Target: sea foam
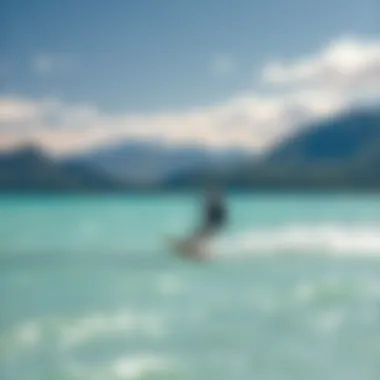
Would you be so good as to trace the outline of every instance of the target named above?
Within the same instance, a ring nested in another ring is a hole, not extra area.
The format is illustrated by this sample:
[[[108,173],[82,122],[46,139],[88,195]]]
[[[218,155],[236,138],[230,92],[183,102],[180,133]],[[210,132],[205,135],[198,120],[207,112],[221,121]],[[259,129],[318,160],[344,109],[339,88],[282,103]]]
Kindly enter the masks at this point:
[[[220,239],[215,245],[219,253],[226,255],[258,254],[277,253],[302,254],[312,253],[315,254],[350,255],[380,256],[380,225],[373,224],[371,225],[362,224],[358,225],[346,225],[342,223],[324,223],[320,224],[299,225],[301,224],[286,225],[266,228],[255,228]]]

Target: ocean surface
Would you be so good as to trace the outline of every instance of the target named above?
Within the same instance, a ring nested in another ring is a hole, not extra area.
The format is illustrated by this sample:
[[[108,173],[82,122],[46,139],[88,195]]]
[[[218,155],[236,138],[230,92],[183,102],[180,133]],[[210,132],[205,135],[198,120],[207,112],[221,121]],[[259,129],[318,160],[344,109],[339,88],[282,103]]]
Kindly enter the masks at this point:
[[[192,262],[179,259],[167,250],[165,235],[185,235],[197,222],[199,206],[197,197],[189,195],[131,196],[0,196],[0,378],[6,380],[112,380],[120,379],[239,380],[380,380],[380,196],[358,195],[234,195],[229,196],[230,222],[225,232],[214,242],[212,259],[205,262]]]

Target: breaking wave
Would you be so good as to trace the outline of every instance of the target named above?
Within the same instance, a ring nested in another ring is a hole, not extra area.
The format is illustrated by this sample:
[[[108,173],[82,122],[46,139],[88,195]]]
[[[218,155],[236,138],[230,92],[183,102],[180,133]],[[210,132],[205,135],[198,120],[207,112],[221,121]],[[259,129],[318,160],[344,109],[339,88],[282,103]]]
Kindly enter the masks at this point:
[[[221,239],[217,244],[218,251],[225,255],[234,254],[259,254],[278,253],[301,254],[306,253],[341,255],[349,255],[380,256],[380,224],[364,225],[324,224],[315,225],[288,225],[276,227],[264,228],[256,228]]]

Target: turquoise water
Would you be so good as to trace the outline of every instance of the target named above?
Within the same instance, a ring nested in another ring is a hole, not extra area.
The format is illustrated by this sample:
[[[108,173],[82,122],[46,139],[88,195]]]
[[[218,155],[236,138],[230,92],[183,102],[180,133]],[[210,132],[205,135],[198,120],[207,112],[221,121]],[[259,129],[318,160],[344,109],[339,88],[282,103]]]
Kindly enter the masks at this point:
[[[298,196],[236,195],[229,196],[230,226],[215,243],[213,260],[202,263],[181,261],[167,251],[163,240],[166,234],[184,234],[197,222],[197,198],[185,195],[84,197],[0,196],[0,294],[2,307],[0,314],[0,378],[7,380],[42,380],[191,379],[376,380],[380,379],[380,196]]]

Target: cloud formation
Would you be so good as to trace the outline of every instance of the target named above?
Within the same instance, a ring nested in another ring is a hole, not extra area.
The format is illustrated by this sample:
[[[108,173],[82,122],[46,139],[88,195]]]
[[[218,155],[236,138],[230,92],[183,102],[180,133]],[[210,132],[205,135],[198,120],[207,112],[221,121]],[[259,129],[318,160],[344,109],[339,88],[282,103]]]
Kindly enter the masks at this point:
[[[0,148],[10,147],[27,141],[36,143],[48,150],[57,154],[88,148],[95,145],[131,138],[140,139],[155,139],[167,144],[201,144],[213,147],[231,146],[259,150],[267,147],[293,130],[319,118],[323,118],[349,107],[362,97],[380,95],[380,42],[346,38],[334,41],[315,54],[289,63],[270,63],[263,68],[262,80],[272,86],[272,90],[266,94],[253,91],[227,100],[223,103],[185,111],[150,114],[117,114],[109,115],[90,105],[68,105],[53,99],[34,100],[15,97],[0,97]]]
[[[285,85],[304,88],[309,87],[322,88],[326,90],[337,92],[338,91],[371,91],[380,88],[380,41],[362,40],[347,37],[333,41],[316,54],[290,63],[272,63],[266,66],[263,71],[263,79],[267,82],[276,85]]]

